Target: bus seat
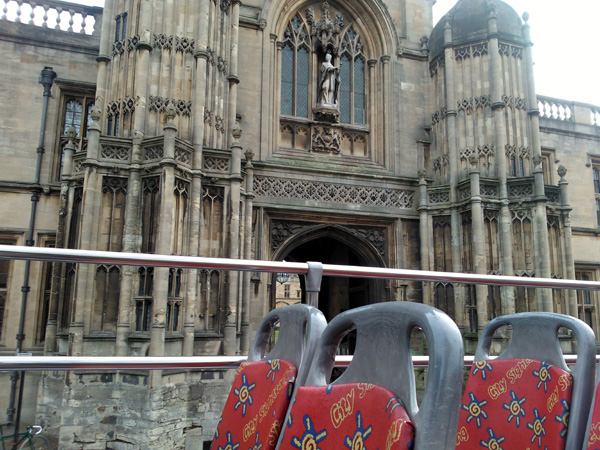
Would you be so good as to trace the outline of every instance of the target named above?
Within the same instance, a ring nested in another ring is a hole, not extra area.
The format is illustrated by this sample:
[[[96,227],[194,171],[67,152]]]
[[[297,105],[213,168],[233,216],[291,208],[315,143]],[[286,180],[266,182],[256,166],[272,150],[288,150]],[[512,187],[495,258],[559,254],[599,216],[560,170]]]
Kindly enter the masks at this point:
[[[274,449],[276,445],[284,418],[298,382],[304,380],[320,337],[326,325],[326,320],[319,310],[311,306],[299,304],[275,309],[267,314],[261,323],[247,361],[240,365],[228,397],[211,446],[211,450],[235,449],[239,447],[266,450]],[[265,355],[269,340],[276,323],[279,323],[276,343],[271,351]]]
[[[468,378],[460,411],[456,450],[465,450],[485,448],[560,450],[580,450],[582,443],[592,394],[595,354],[595,339],[592,330],[583,322],[575,318],[552,313],[523,313],[498,317],[491,321],[483,330],[476,350],[475,359]],[[562,327],[571,330],[577,342],[578,351],[576,364],[572,371],[567,367],[559,344],[558,331]],[[490,358],[490,350],[495,330],[505,326],[512,326],[512,336],[508,347],[495,359]]]
[[[461,335],[455,323],[444,313],[426,305],[407,302],[386,302],[353,309],[338,315],[329,324],[323,334],[304,386],[299,387],[278,443],[278,450],[335,449],[375,449],[398,450],[402,449],[429,450],[449,449],[453,447],[461,394],[463,351]],[[411,350],[411,330],[421,328],[426,336],[430,355],[424,398],[418,408]],[[330,384],[337,349],[343,336],[356,329],[356,345],[353,359],[344,373]]]

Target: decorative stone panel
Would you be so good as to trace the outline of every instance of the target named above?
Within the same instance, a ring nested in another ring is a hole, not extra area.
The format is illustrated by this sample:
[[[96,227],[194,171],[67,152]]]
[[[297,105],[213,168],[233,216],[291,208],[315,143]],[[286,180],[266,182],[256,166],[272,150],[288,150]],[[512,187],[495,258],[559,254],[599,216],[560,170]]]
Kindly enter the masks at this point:
[[[302,180],[287,179],[261,176],[256,176],[254,182],[254,191],[258,196],[327,202],[385,207],[401,209],[409,209],[414,207],[414,192],[409,190],[377,188],[369,186],[351,185]]]
[[[204,169],[210,171],[225,173],[229,173],[230,169],[230,161],[228,158],[224,158],[213,156],[204,156]]]
[[[339,129],[325,126],[314,126],[312,129],[311,151],[316,152],[338,154],[340,153],[341,141],[341,134]]]

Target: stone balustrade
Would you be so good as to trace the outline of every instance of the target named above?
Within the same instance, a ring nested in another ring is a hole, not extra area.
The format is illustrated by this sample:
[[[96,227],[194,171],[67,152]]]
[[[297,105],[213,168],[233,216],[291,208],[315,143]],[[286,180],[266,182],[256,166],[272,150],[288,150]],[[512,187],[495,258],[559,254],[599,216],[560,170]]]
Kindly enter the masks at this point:
[[[583,103],[542,96],[538,96],[538,106],[541,118],[588,125],[600,126],[600,107],[594,105]]]
[[[92,35],[100,35],[103,8],[64,2],[57,0],[0,0],[0,19],[68,32]]]

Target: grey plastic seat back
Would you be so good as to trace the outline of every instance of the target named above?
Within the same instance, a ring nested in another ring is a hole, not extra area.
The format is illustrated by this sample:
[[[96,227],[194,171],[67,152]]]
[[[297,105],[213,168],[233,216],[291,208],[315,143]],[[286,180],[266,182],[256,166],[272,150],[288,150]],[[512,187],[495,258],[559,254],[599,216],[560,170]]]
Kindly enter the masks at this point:
[[[415,439],[414,450],[431,450],[454,449],[462,388],[463,350],[461,334],[454,322],[443,312],[427,305],[407,302],[388,302],[361,307],[343,313],[335,317],[325,329],[305,384],[319,386],[328,384],[335,361],[336,350],[343,336],[356,328],[356,345],[353,360],[345,371],[333,384],[365,382],[385,387],[400,397],[415,427]],[[420,408],[417,404],[410,338],[414,328],[421,328],[427,338],[430,357],[424,396]]]
[[[532,359],[546,362],[569,372],[573,377],[573,383],[569,423],[565,450],[581,450],[583,443],[593,391],[595,367],[595,337],[591,328],[581,320],[565,315],[550,313],[520,313],[511,315],[501,316],[491,321],[483,330],[476,350],[475,361],[490,359],[490,350],[495,331],[504,326],[512,326],[512,337],[508,347],[499,355],[497,359],[513,359],[518,358]],[[572,370],[566,365],[558,338],[558,331],[562,326],[572,332],[577,342],[578,351],[577,356],[577,362]]]
[[[295,365],[298,371],[297,375],[296,386],[302,386],[318,343],[327,323],[321,311],[314,307],[302,304],[282,307],[271,311],[265,316],[258,329],[254,343],[248,355],[247,362],[264,360],[281,359],[289,361]],[[276,343],[269,353],[265,355],[270,339],[271,333],[278,322],[279,330]]]

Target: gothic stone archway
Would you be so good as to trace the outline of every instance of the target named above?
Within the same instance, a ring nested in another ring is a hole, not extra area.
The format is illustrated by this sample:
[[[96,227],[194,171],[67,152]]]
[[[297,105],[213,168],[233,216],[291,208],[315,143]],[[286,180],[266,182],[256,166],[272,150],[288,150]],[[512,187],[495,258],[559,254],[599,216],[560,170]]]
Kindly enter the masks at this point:
[[[325,264],[358,265],[377,267],[385,267],[383,256],[385,254],[386,240],[384,231],[376,228],[365,228],[355,229],[330,224],[315,225],[279,221],[272,224],[271,238],[277,249],[274,255],[274,260],[284,260],[291,262],[319,261]],[[384,280],[337,277],[324,277],[319,298],[319,308],[325,315],[328,321],[341,312],[364,305],[388,300],[386,293]],[[272,305],[274,305],[275,288],[272,291]],[[301,276],[300,282],[303,289],[304,280]],[[301,299],[305,301],[304,288]]]

